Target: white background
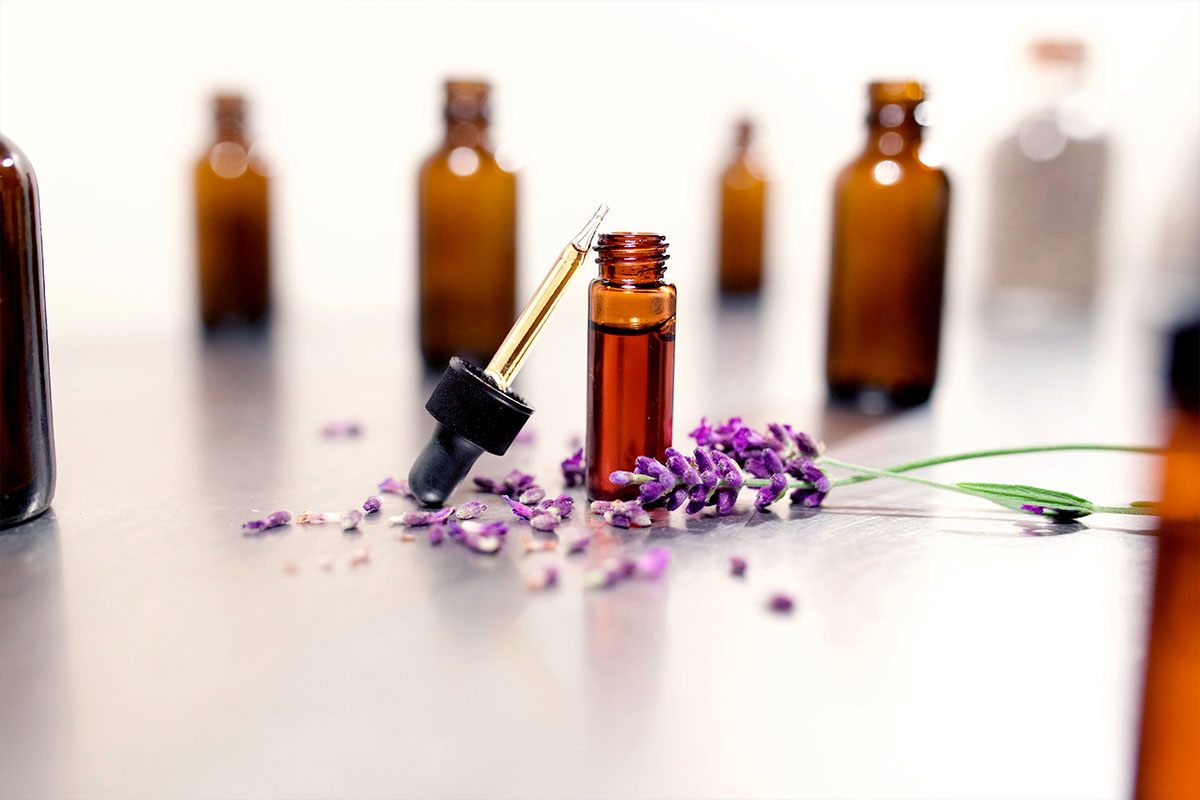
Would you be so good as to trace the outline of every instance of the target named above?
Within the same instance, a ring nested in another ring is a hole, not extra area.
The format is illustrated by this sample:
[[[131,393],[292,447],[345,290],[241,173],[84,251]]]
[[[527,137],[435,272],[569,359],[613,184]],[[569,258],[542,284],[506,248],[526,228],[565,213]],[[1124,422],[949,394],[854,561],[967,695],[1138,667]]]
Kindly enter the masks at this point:
[[[954,186],[950,261],[952,309],[964,310],[983,258],[987,152],[1028,106],[1026,43],[1033,35],[1079,35],[1092,49],[1092,79],[1109,103],[1115,152],[1105,258],[1113,303],[1129,296],[1136,277],[1157,268],[1169,208],[1194,171],[1200,102],[1200,4],[1155,2],[617,3],[23,3],[0,3],[0,126],[32,159],[41,183],[49,312],[53,337],[185,332],[195,325],[189,169],[210,136],[209,97],[214,90],[237,87],[249,94],[252,131],[266,144],[275,176],[277,298],[285,316],[338,319],[390,313],[405,330],[413,317],[415,170],[440,137],[441,82],[449,75],[484,75],[493,81],[498,141],[520,157],[520,260],[522,297],[599,201],[613,206],[609,227],[660,231],[671,241],[670,274],[681,290],[680,332],[701,327],[713,293],[714,183],[741,111],[761,121],[772,184],[768,318],[795,321],[789,330],[813,344],[803,358],[815,360],[823,325],[830,186],[834,172],[861,147],[864,83],[878,77],[914,77],[926,82],[938,107],[934,130]],[[552,326],[579,331],[572,311]],[[582,280],[567,301],[582,308]]]

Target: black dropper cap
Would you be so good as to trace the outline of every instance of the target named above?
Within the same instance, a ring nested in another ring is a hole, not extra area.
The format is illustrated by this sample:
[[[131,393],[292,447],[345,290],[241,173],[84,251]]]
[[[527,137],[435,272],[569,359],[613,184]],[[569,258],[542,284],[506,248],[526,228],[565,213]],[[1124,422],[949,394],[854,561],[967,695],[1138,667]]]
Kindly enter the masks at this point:
[[[439,507],[464,478],[483,451],[498,455],[504,454],[533,412],[533,408],[515,393],[501,389],[477,367],[455,356],[427,401],[426,409],[438,423],[434,435],[414,462],[409,473],[410,488],[419,501],[429,507]]]

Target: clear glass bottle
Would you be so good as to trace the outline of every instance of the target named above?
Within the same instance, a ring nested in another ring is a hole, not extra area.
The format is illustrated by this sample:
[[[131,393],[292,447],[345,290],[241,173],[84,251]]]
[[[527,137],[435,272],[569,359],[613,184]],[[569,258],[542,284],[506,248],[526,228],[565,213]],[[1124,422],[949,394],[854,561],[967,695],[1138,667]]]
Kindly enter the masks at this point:
[[[499,166],[489,143],[488,83],[454,80],[446,82],[446,134],[441,146],[423,163],[418,176],[419,306],[421,351],[427,369],[442,370],[453,356],[461,356],[479,365],[486,364],[509,330],[515,315],[516,265],[516,176]]]
[[[39,192],[34,169],[24,154],[8,139],[0,134],[0,333],[0,370],[3,374],[0,389],[0,529],[16,525],[43,513],[52,502],[56,477],[45,306]]]
[[[207,329],[230,323],[255,323],[265,320],[270,311],[270,228],[269,181],[266,168],[250,143],[245,126],[245,101],[240,95],[218,95],[214,100],[215,139],[195,165],[197,255],[201,321]]]
[[[1038,329],[1084,323],[1095,299],[1100,269],[1100,242],[1109,155],[1102,101],[1085,83],[1086,49],[1080,41],[1035,41],[1031,48],[1033,71],[1023,82],[1032,106],[1011,134],[998,143],[991,157],[992,182],[985,309],[992,323],[1009,330]]]
[[[660,456],[672,441],[676,302],[676,287],[664,281],[668,245],[664,236],[648,233],[619,232],[600,235],[596,248],[599,276],[589,286],[588,395],[586,450],[589,499],[631,499],[637,495],[636,488],[615,486],[608,477],[615,470],[631,470],[638,455]]]
[[[1160,521],[1152,616],[1146,668],[1140,746],[1135,797],[1144,799],[1200,797],[1200,662],[1200,431],[1200,316],[1176,332],[1173,343],[1171,381],[1174,402],[1165,465],[1161,503],[1158,510]]]
[[[856,402],[865,408],[918,405],[929,398],[936,376],[942,308],[950,187],[946,173],[920,161],[925,91],[916,82],[877,82],[869,85],[868,137],[863,153],[840,172],[835,183],[826,371],[830,393],[837,399]]]
[[[720,182],[721,200],[719,238],[719,270],[721,292],[727,294],[746,294],[758,292],[762,280],[765,236],[764,220],[767,183],[752,153],[753,127],[749,120],[741,120],[738,125],[735,148],[731,161],[723,171]]]

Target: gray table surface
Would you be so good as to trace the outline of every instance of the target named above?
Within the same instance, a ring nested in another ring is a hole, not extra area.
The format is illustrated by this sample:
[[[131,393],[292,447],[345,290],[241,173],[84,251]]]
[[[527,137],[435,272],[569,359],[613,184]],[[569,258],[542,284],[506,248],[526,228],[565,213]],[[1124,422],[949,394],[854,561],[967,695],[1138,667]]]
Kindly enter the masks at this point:
[[[266,341],[233,336],[210,344],[180,337],[65,341],[52,354],[60,481],[52,513],[0,536],[0,797],[1121,797],[1130,787],[1154,545],[1151,520],[1098,516],[1075,525],[1051,526],[963,497],[882,481],[838,490],[819,513],[788,508],[718,520],[661,514],[650,530],[616,531],[576,510],[573,520],[595,534],[586,555],[523,554],[516,530],[497,557],[401,541],[380,517],[350,535],[333,526],[291,526],[255,539],[242,536],[241,522],[280,508],[339,511],[359,504],[387,474],[402,475],[431,426],[421,409],[427,390],[402,333],[388,320],[281,320]],[[1126,443],[1159,439],[1154,337],[1131,326],[1086,337],[1018,341],[953,330],[939,390],[928,407],[879,420],[824,406],[815,365],[783,375],[763,356],[740,358],[759,323],[744,309],[727,312],[707,354],[681,346],[676,435],[681,440],[701,413],[787,421],[824,436],[835,456],[877,466],[955,449],[1079,439]],[[518,466],[558,489],[558,463],[583,429],[581,341],[548,341],[518,387],[538,405],[533,442],[477,464],[476,473],[498,477]],[[1155,463],[1143,456],[1070,454],[997,459],[929,470],[944,479],[1023,480],[1115,503],[1154,496]],[[582,571],[610,554],[638,554],[654,543],[670,547],[674,560],[662,580],[628,582],[608,592],[584,589]],[[538,594],[523,588],[525,572],[552,561],[563,564],[561,587]],[[322,439],[318,428],[331,419],[357,419],[365,428],[358,439]],[[790,592],[799,605],[791,616],[771,614],[764,604],[773,590]],[[750,561],[742,581],[727,574],[732,554]],[[383,518],[409,505],[386,495]],[[366,545],[370,563],[351,569],[349,560]]]

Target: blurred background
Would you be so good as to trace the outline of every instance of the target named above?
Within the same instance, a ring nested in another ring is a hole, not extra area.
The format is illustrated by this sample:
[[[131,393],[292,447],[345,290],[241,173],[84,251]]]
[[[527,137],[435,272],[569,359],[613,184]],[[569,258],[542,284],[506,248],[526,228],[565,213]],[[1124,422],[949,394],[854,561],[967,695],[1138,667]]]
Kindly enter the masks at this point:
[[[230,90],[245,93],[250,132],[272,172],[273,292],[277,315],[321,327],[389,317],[416,359],[416,172],[442,138],[443,80],[456,75],[490,80],[493,130],[500,162],[518,170],[518,304],[522,304],[556,254],[599,201],[614,208],[604,227],[665,233],[671,245],[668,278],[679,286],[679,369],[698,370],[711,361],[719,174],[732,150],[738,117],[756,121],[758,154],[770,180],[762,319],[772,332],[772,358],[788,367],[763,377],[780,398],[822,393],[833,177],[864,146],[865,83],[882,77],[924,81],[932,106],[927,148],[952,182],[944,352],[952,351],[955,327],[974,314],[986,263],[994,150],[1042,98],[1028,47],[1038,37],[1069,37],[1087,47],[1086,78],[1108,130],[1108,171],[1100,249],[1100,310],[1150,322],[1161,312],[1169,273],[1194,254],[1200,120],[1200,5],[1193,2],[755,3],[30,3],[6,1],[0,9],[0,125],[33,161],[41,186],[50,344],[70,338],[189,336],[197,327],[191,170],[212,139],[212,94]],[[557,351],[531,360],[529,373],[579,357],[576,408],[583,402],[584,280],[577,281],[540,347]]]

